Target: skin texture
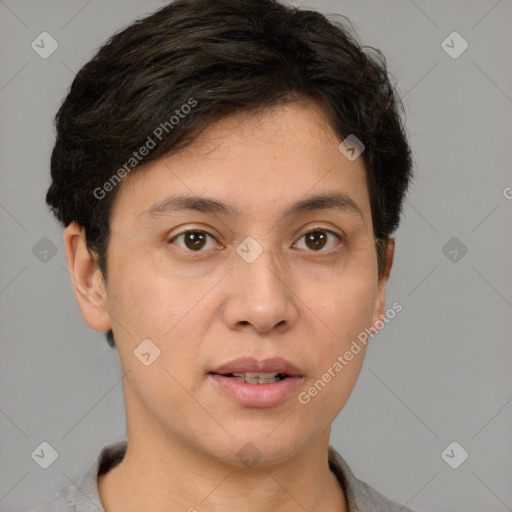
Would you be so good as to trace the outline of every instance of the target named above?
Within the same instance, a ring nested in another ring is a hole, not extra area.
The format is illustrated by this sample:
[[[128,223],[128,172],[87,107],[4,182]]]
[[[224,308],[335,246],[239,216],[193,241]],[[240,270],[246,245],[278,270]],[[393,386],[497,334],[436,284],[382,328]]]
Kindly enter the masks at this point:
[[[394,239],[388,239],[386,272],[379,282],[369,199],[362,157],[350,162],[338,149],[340,140],[327,123],[321,108],[310,102],[300,102],[253,114],[239,113],[213,124],[188,148],[137,171],[122,184],[112,212],[106,287],[85,244],[82,230],[72,223],[65,231],[67,257],[79,307],[88,326],[99,331],[113,329],[125,375],[123,381],[127,418],[128,450],[123,462],[97,481],[106,512],[197,510],[212,511],[249,510],[253,511],[346,510],[345,495],[326,463],[331,424],[345,404],[358,378],[365,352],[364,348],[305,406],[298,401],[297,393],[308,389],[346,352],[357,335],[383,317],[386,287],[393,259]],[[274,408],[243,407],[217,389],[207,372],[244,354],[258,358],[283,357],[300,368],[305,379],[295,394]],[[241,212],[238,216],[186,211],[150,216],[142,212],[172,194],[207,196],[235,205]],[[363,213],[333,209],[307,211],[283,220],[279,214],[295,201],[320,193],[341,192],[350,196]],[[147,367],[133,354],[137,346],[147,337],[160,349],[160,356]],[[247,263],[236,252],[237,245],[251,235],[264,250],[253,263]],[[194,228],[210,234],[199,253],[179,234]],[[252,443],[262,456],[258,463],[248,468],[236,454],[247,443]],[[319,249],[307,244],[305,236],[316,228],[329,238]],[[325,229],[343,237],[342,241]]]

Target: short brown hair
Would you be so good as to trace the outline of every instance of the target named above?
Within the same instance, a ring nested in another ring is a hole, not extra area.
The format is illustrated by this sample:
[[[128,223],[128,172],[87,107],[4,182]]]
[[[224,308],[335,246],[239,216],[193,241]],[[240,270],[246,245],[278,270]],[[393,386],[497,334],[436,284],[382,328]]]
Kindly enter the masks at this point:
[[[144,158],[144,165],[185,147],[213,122],[234,112],[267,108],[299,98],[313,99],[322,107],[328,120],[341,139],[353,134],[365,144],[363,159],[366,170],[380,277],[385,263],[385,242],[399,224],[404,197],[412,174],[411,154],[400,115],[404,108],[389,79],[384,56],[376,49],[359,45],[346,18],[339,22],[330,21],[321,13],[285,5],[275,0],[177,0],[152,14],[137,21],[113,36],[77,74],[65,99],[56,116],[56,140],[51,159],[51,183],[45,200],[63,225],[75,222],[84,228],[88,248],[97,255],[97,262],[105,280],[107,276],[106,248],[108,244],[110,214],[118,187],[105,185],[122,174],[121,169],[137,171],[136,166],[125,166],[157,127],[167,126],[166,134]],[[170,121],[192,99],[197,103],[176,124]],[[116,346],[110,330],[106,335],[110,345]],[[99,189],[108,191],[98,199]]]

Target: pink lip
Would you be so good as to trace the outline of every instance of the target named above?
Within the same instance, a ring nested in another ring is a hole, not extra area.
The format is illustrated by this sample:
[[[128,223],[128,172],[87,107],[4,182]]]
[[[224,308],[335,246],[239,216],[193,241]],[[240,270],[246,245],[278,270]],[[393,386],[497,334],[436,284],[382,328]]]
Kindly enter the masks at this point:
[[[260,361],[252,357],[240,357],[225,364],[210,372],[211,374],[226,375],[230,373],[241,373],[245,372],[262,373],[270,373],[272,372],[285,373],[291,376],[302,376],[301,370],[296,366],[284,359],[280,358],[271,358]]]
[[[291,396],[304,380],[304,376],[298,367],[281,358],[272,358],[259,361],[251,357],[241,357],[219,367],[209,373],[209,377],[223,392],[243,406],[257,408],[265,408],[277,406]],[[242,372],[265,373],[286,373],[288,377],[279,381],[268,384],[247,384],[226,375],[233,373],[244,373]]]
[[[245,407],[260,408],[265,408],[274,407],[281,403],[291,396],[303,381],[305,377],[289,377],[277,382],[268,384],[250,384],[236,380],[234,378],[216,374],[209,374],[209,376],[222,391],[239,403]]]

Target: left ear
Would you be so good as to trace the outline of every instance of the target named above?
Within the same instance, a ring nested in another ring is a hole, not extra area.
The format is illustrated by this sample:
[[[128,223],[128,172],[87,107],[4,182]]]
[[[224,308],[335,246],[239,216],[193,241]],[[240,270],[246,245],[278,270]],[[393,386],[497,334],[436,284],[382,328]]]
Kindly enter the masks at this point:
[[[387,240],[384,248],[385,256],[385,263],[383,273],[379,280],[378,289],[378,293],[374,311],[372,325],[376,325],[377,320],[382,320],[385,313],[386,293],[386,289],[389,278],[394,257],[395,246],[395,242],[394,238],[390,236]]]

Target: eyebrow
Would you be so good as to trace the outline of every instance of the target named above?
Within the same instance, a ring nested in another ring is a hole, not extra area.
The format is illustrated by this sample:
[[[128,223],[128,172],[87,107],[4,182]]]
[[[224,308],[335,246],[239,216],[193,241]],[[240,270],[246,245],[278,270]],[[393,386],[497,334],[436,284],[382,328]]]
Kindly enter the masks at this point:
[[[210,213],[233,217],[241,215],[239,209],[235,206],[210,197],[205,197],[181,195],[177,195],[168,197],[152,206],[138,215],[152,218],[188,210],[204,213]],[[339,192],[333,193],[323,193],[311,196],[297,201],[285,209],[281,214],[281,219],[292,217],[308,211],[318,211],[322,210],[333,209],[359,215],[365,225],[364,217],[362,211],[355,201],[345,193]]]

